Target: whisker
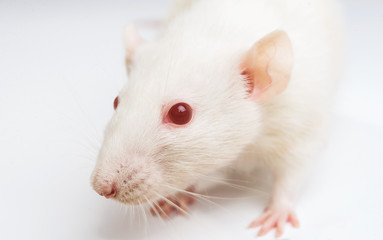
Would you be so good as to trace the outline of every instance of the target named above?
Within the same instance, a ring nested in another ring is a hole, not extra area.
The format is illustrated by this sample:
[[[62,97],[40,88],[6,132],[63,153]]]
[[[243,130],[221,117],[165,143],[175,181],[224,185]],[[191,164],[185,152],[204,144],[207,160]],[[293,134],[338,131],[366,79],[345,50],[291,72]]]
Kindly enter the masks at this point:
[[[147,197],[145,196],[144,196],[146,200],[150,206],[155,212],[159,218],[162,223],[166,226],[166,223],[165,222],[157,210],[156,207],[164,214],[165,217],[166,214],[158,204],[153,201],[149,201]],[[172,226],[171,230],[172,229],[174,229],[174,227],[173,223],[169,220],[169,222]],[[173,233],[170,233],[172,239],[175,239]],[[167,229],[169,229],[168,227]]]
[[[128,209],[130,217],[130,225],[132,225],[134,218],[133,212],[132,208],[134,207],[130,206],[129,205]]]
[[[268,196],[269,196],[269,193],[258,189],[247,187],[242,185],[234,184],[236,183],[231,183],[227,181],[224,180],[226,179],[215,179],[209,176],[203,175],[201,174],[200,176],[204,178],[206,180],[220,184],[222,184],[233,188],[239,190],[246,191],[251,193],[262,194]]]
[[[159,215],[159,214],[156,209],[153,205],[154,202],[150,201],[146,196],[145,194],[144,197],[146,201],[150,207],[152,210],[153,208],[153,210],[157,215],[158,217]]]
[[[145,210],[140,200],[138,200],[139,206],[141,210],[143,217],[144,221],[145,237],[147,240],[148,236],[148,232],[147,225],[148,227],[148,222]]]
[[[190,214],[181,208],[171,201],[165,197],[164,197],[156,192],[154,192],[157,196],[165,201],[174,207],[178,210],[185,214],[185,215],[190,216]]]
[[[185,193],[196,197],[204,198],[204,200],[209,201],[209,199],[226,200],[240,199],[244,199],[253,198],[251,197],[227,197],[213,196],[205,194],[199,193],[197,193],[181,189],[179,189],[173,186],[167,185],[162,185],[164,186],[179,192]]]
[[[165,185],[164,186],[179,192],[183,193],[188,194],[195,197],[200,200],[202,200],[206,202],[222,209],[226,211],[226,212],[230,212],[227,209],[215,202],[207,198],[211,197],[209,196],[205,196],[205,195],[192,192],[185,190],[180,189],[173,187]]]

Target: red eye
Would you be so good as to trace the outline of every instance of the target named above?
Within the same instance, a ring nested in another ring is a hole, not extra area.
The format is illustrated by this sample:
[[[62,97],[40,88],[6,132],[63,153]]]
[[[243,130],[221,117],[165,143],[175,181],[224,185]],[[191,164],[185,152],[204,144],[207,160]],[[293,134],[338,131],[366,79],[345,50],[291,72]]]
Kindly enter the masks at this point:
[[[117,106],[118,108],[119,101],[119,97],[118,96],[114,99],[113,106],[116,111]]]
[[[168,117],[170,121],[171,122],[178,125],[182,125],[186,124],[191,121],[192,115],[192,109],[188,104],[184,103],[178,103],[174,105],[173,105],[169,111],[168,113]]]

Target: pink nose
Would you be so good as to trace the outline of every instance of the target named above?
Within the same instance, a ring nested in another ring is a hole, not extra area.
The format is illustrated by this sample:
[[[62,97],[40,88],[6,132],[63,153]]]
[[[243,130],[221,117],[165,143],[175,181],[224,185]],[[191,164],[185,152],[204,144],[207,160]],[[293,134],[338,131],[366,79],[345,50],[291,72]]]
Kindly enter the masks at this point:
[[[109,185],[104,185],[99,193],[100,195],[105,197],[106,198],[112,198],[116,196],[117,192],[117,191],[116,187],[114,183],[113,183]]]

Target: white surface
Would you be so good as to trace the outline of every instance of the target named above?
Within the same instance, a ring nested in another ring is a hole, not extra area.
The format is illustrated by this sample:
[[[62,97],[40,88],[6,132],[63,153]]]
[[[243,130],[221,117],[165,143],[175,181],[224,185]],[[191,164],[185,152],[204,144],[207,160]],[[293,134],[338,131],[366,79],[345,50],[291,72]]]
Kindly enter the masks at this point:
[[[225,200],[214,200],[217,205],[202,201],[191,208],[192,216],[187,218],[177,217],[165,222],[148,216],[147,224],[137,208],[134,218],[130,211],[112,201],[101,198],[90,187],[89,178],[101,139],[103,129],[112,112],[112,101],[126,78],[123,60],[123,50],[121,38],[123,26],[133,20],[159,19],[166,14],[168,1],[80,1],[21,1],[1,0],[0,5],[0,155],[0,239],[255,239],[255,230],[249,230],[245,228],[262,210],[268,199],[257,194],[250,198],[248,193],[221,187],[209,194],[229,197]],[[381,72],[383,51],[383,1],[370,1],[344,0],[347,20],[348,38],[348,60],[345,80],[335,109],[333,129],[327,149],[299,201],[297,211],[302,224],[299,230],[288,228],[282,239],[336,240],[341,239],[383,239],[383,93],[383,81]],[[154,32],[144,28],[144,36],[152,36]],[[274,239],[271,234],[262,239]]]

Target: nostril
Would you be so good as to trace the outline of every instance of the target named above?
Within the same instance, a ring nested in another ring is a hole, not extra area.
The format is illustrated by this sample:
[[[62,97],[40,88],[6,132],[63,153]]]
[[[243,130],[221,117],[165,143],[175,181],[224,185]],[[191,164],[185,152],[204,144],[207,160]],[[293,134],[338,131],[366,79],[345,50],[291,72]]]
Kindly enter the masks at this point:
[[[103,196],[107,197],[105,198],[110,198],[115,197],[117,192],[116,191],[115,187],[113,187],[111,191]]]
[[[115,184],[113,183],[114,184],[104,186],[104,187],[101,192],[99,192],[100,195],[105,197],[107,198],[111,198],[116,196],[117,192],[117,190]]]

